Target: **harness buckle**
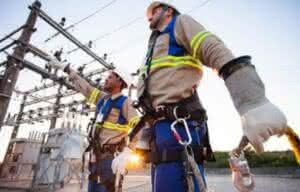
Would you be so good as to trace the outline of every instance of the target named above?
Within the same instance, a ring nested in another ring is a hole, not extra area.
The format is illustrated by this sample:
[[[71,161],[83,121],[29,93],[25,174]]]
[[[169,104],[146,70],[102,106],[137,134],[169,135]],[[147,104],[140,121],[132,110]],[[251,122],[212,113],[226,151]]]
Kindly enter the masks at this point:
[[[173,110],[173,114],[176,120],[177,119],[187,119],[191,118],[191,114],[188,114],[184,117],[178,117],[178,115],[177,111],[179,107],[180,106],[175,106]]]

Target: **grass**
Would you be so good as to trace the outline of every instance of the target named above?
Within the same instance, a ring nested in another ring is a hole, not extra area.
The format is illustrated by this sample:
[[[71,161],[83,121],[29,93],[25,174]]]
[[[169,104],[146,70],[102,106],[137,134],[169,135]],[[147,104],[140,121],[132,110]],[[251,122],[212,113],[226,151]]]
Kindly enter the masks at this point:
[[[262,154],[258,155],[256,154],[252,151],[249,150],[245,152],[245,156],[249,163],[250,167],[297,167],[299,166],[292,151],[265,152]],[[219,151],[215,152],[216,162],[209,162],[207,163],[207,167],[214,168],[229,168],[228,159],[229,157],[228,152],[217,152]]]

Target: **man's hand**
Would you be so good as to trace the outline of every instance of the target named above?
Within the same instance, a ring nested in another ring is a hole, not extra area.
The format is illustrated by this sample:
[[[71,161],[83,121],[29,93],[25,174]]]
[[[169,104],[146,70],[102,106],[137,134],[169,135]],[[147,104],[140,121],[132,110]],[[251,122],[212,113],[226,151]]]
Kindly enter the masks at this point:
[[[280,135],[284,134],[287,130],[287,121],[285,115],[274,105],[268,99],[265,94],[265,87],[263,83],[255,69],[251,63],[251,57],[247,56],[243,56],[232,60],[222,67],[225,72],[231,73],[228,77],[224,76],[225,73],[220,73],[225,80],[225,84],[229,91],[235,106],[241,117],[242,125],[244,134],[248,139],[255,149],[258,154],[264,152],[263,143],[264,141],[268,140],[269,137],[273,135]],[[229,66],[238,66],[237,63],[244,66],[236,70]],[[229,68],[223,68],[226,65]],[[233,72],[227,69],[233,70]]]
[[[49,60],[48,65],[53,68],[55,69],[59,69],[64,71],[65,69],[68,65],[68,64],[63,63],[57,60],[55,57],[49,56],[48,58]]]
[[[280,135],[284,134],[287,130],[287,121],[285,115],[273,104],[268,101],[268,102],[260,106],[250,110],[241,116],[242,125],[244,134],[248,139],[255,149],[258,154],[264,152],[263,142],[267,140],[270,136],[275,135]]]
[[[121,153],[113,159],[112,165],[111,167],[114,174],[119,173],[123,175],[127,174],[126,173],[126,167],[130,160],[130,159],[132,152],[128,147],[125,147]]]

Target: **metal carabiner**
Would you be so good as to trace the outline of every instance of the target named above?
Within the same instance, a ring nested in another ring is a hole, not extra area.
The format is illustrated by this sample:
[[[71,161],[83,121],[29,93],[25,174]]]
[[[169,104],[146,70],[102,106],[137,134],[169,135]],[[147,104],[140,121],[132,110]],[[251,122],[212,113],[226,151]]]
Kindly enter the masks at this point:
[[[182,145],[187,146],[191,144],[192,140],[192,138],[187,124],[186,119],[182,118],[178,118],[180,119],[176,119],[171,125],[171,129],[174,134],[174,135],[178,142],[179,143]],[[181,123],[179,122],[183,123],[184,127],[188,137],[188,140],[183,141],[180,135],[177,131],[176,128],[176,124]]]
[[[173,114],[176,120],[174,120],[174,121],[171,125],[171,129],[175,137],[179,144],[186,146],[190,145],[192,141],[192,139],[187,122],[186,123],[186,118],[188,118],[190,117],[178,118],[177,114],[177,110],[178,106],[176,106],[173,110]],[[181,121],[183,124],[188,137],[188,140],[184,141],[182,139],[180,135],[177,131],[176,128],[176,124],[180,123]]]

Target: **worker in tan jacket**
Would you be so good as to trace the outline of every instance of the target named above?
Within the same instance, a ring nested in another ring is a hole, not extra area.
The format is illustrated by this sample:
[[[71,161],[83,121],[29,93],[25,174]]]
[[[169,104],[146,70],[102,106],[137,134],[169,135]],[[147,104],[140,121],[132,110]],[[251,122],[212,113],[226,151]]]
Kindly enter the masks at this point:
[[[185,157],[187,149],[197,163],[205,186],[194,185],[196,191],[205,191],[206,187],[205,175],[203,169],[203,161],[211,158],[209,143],[207,135],[206,114],[197,93],[197,89],[203,74],[203,65],[216,71],[224,81],[233,101],[235,107],[241,117],[243,132],[253,146],[257,153],[263,153],[263,144],[270,136],[283,134],[287,127],[286,116],[274,105],[269,100],[265,95],[265,88],[255,69],[250,56],[236,57],[215,34],[210,32],[188,15],[182,14],[172,5],[158,1],[153,1],[147,9],[147,16],[152,32],[145,61],[139,70],[138,99],[137,107],[146,114],[150,114],[155,122],[152,126],[153,133],[151,152],[149,158],[153,165],[152,176],[153,191],[158,192],[179,192],[186,191],[190,184],[186,179],[189,175]],[[114,164],[113,170],[124,169],[124,162],[118,160],[118,164]]]
[[[96,110],[94,122],[92,124],[89,134],[89,140],[90,144],[87,150],[90,152],[89,167],[90,173],[89,177],[88,192],[108,192],[115,191],[115,175],[112,171],[111,167],[112,161],[116,152],[122,151],[126,144],[125,140],[124,140],[127,135],[129,130],[135,125],[139,118],[137,115],[136,110],[131,106],[131,102],[129,98],[121,93],[122,90],[128,87],[128,80],[126,80],[126,75],[122,75],[122,73],[115,71],[111,71],[106,79],[102,91],[90,85],[90,84],[67,65],[64,64],[52,58],[49,64],[55,68],[61,69],[69,75],[69,79],[74,85],[76,90],[82,93],[86,98],[88,103],[96,106]],[[121,188],[123,184],[119,183],[119,187]]]

